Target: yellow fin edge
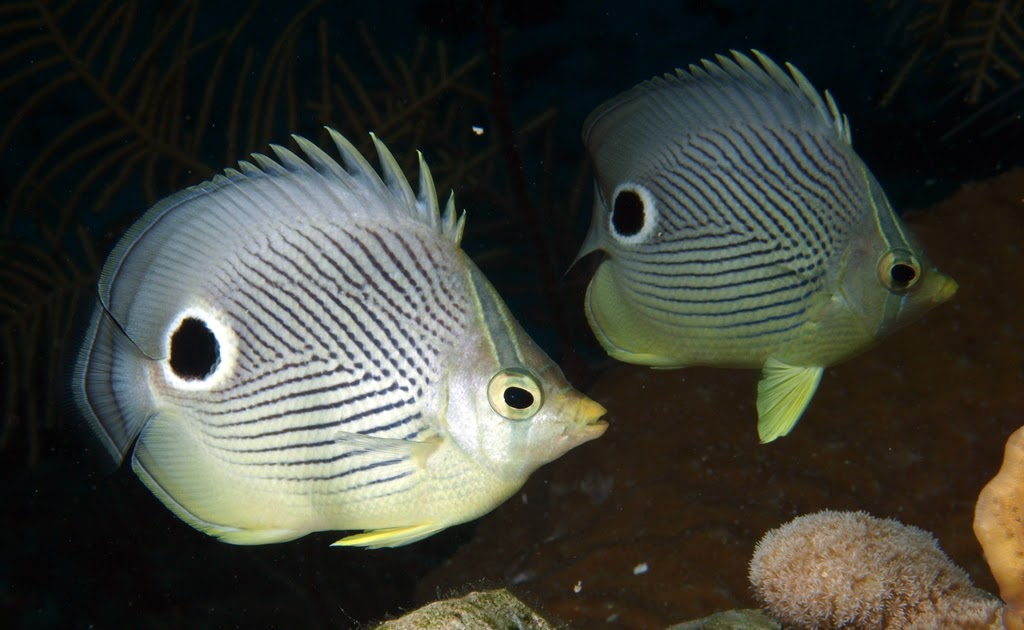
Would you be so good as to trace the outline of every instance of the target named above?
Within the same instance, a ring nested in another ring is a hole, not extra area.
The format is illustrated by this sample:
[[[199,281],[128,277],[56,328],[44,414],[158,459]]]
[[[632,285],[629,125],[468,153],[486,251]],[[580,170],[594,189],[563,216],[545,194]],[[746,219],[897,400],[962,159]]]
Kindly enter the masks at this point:
[[[358,546],[370,548],[396,547],[406,545],[423,539],[445,529],[447,525],[432,522],[419,525],[373,530],[345,537],[332,544],[332,546]]]
[[[623,350],[616,349],[606,346],[606,350],[609,356],[616,360],[627,363],[665,369],[684,367],[679,363],[678,359],[649,353],[635,353]]]

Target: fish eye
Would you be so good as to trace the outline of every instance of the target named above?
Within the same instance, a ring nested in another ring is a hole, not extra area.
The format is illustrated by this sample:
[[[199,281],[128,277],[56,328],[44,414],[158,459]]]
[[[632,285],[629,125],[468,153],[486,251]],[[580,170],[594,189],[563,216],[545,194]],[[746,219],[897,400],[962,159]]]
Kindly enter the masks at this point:
[[[493,375],[488,387],[488,400],[493,410],[507,419],[512,420],[525,420],[533,416],[540,408],[543,401],[542,389],[536,377],[526,370],[515,368],[507,368]]]
[[[204,321],[196,317],[184,317],[171,335],[168,362],[173,374],[184,380],[202,380],[208,377],[215,371],[220,360],[220,348],[216,337]]]
[[[890,291],[897,293],[905,292],[914,286],[920,278],[921,274],[920,262],[909,250],[895,249],[886,253],[879,261],[878,272],[882,284]]]
[[[618,240],[627,243],[635,243],[643,241],[649,234],[657,222],[657,211],[655,201],[650,192],[644,187],[634,183],[626,183],[618,187],[613,193],[611,211],[609,222],[611,232]]]

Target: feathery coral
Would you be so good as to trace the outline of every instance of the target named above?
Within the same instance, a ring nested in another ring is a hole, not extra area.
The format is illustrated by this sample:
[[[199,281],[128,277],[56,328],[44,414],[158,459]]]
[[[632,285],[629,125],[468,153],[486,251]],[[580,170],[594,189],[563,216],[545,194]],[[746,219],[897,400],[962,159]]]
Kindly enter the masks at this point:
[[[1000,602],[973,587],[968,575],[948,558],[928,532],[890,519],[879,519],[863,512],[839,512],[827,510],[797,518],[765,535],[758,544],[751,562],[749,576],[758,598],[769,612],[789,628],[935,628],[940,627],[979,628],[998,627]]]
[[[955,62],[956,73],[965,89],[965,100],[973,105],[981,102],[986,96],[1001,91],[1008,91],[1024,77],[1024,0],[924,0],[912,3],[917,7],[916,15],[906,28],[915,41],[915,47],[908,58],[895,74],[882,98],[883,107],[890,103],[913,69],[926,63],[933,68],[941,58],[951,57]],[[888,5],[891,11],[901,0],[891,0]]]
[[[975,534],[981,544],[990,569],[1000,588],[1000,595],[1005,602],[1004,623],[1009,630],[1024,630],[1024,521],[1024,427],[1011,434],[1006,444],[1003,464],[998,473],[983,489],[976,504],[974,524]]]

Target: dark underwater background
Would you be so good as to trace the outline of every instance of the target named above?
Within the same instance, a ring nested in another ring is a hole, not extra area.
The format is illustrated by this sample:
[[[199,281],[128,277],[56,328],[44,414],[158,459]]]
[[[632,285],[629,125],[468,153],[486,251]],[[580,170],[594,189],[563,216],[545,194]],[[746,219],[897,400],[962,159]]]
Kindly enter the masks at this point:
[[[505,585],[553,619],[573,627],[653,627],[755,603],[746,585],[745,564],[763,532],[798,514],[824,508],[863,509],[928,529],[983,589],[995,589],[970,529],[974,496],[997,469],[1006,436],[1024,421],[1021,301],[1024,287],[1024,147],[1024,60],[1002,45],[1006,20],[1021,25],[1021,2],[896,0],[782,1],[741,0],[482,2],[81,2],[0,2],[0,257],[0,489],[0,628],[357,627],[444,596]],[[66,401],[62,385],[77,329],[77,306],[93,298],[98,267],[123,230],[153,202],[298,132],[325,145],[324,124],[336,128],[366,152],[374,130],[413,175],[416,149],[423,151],[442,193],[451,189],[468,213],[465,247],[503,295],[519,320],[582,389],[609,408],[607,435],[537,472],[521,493],[491,515],[404,548],[374,551],[328,548],[340,535],[326,532],[281,545],[242,548],[219,543],[180,523],[125,466],[112,473]],[[756,372],[698,369],[665,373],[616,365],[597,346],[582,315],[582,298],[593,260],[569,268],[589,221],[592,186],[579,131],[586,114],[603,101],[645,79],[720,53],[753,49],[798,66],[818,89],[829,89],[852,125],[854,145],[942,268],[962,285],[957,299],[855,360],[827,371],[821,390],[794,434],[768,446],[757,445],[753,404]]]

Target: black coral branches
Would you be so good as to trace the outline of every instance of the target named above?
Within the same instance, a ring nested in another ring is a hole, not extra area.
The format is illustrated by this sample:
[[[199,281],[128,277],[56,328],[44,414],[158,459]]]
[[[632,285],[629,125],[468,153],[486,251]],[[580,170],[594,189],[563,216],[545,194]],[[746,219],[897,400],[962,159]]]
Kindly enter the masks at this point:
[[[978,104],[1020,83],[1024,74],[1024,0],[921,0],[915,4],[905,0],[891,0],[888,5],[889,10],[914,4],[907,29],[914,40],[912,52],[894,75],[882,100],[883,105],[889,104],[912,72],[923,66],[930,70],[939,69],[957,78],[957,82],[964,91],[964,100],[971,105]]]
[[[961,80],[968,88],[966,100],[971,103],[978,103],[986,93],[996,92],[1007,82],[1021,82],[1024,62],[1024,0],[978,0],[968,3],[959,36],[948,41],[946,46],[955,52],[959,60]]]

